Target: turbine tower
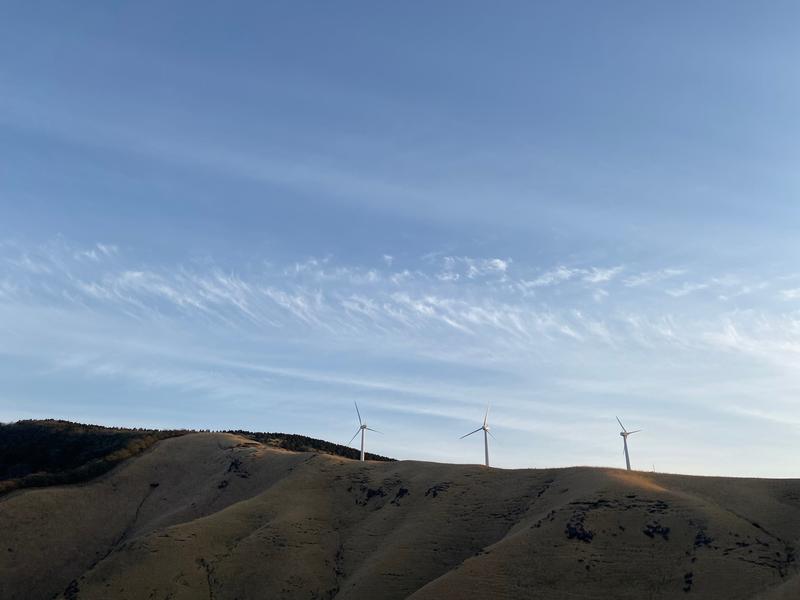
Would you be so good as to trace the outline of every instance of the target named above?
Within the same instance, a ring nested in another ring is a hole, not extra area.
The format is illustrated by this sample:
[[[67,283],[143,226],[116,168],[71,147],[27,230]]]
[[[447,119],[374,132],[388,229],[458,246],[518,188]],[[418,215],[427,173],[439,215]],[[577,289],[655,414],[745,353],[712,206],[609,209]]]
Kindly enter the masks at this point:
[[[350,444],[360,432],[361,436],[360,453],[360,461],[365,461],[365,431],[368,430],[378,433],[382,433],[371,428],[367,426],[366,422],[363,422],[361,418],[357,403],[354,402],[359,422],[359,428],[351,439],[347,445],[349,446]]]
[[[485,466],[489,468],[489,458],[488,439],[488,435],[490,435],[496,439],[494,435],[490,431],[490,427],[488,426],[488,422],[489,404],[487,407],[483,423],[483,425],[477,429],[471,432],[460,437],[459,439],[463,439],[471,435],[480,431],[483,431],[484,435],[485,453]]]
[[[628,436],[642,431],[643,430],[627,431],[618,416],[616,418],[623,431],[619,435],[623,438],[624,448],[624,454],[626,462],[627,470],[631,470],[627,440]]]

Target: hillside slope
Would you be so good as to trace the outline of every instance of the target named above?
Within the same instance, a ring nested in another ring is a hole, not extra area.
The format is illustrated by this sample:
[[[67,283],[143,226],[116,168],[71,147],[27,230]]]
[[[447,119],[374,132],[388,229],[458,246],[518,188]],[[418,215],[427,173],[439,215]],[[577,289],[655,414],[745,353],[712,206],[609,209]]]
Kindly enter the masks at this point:
[[[22,421],[6,424],[0,423],[0,494],[27,487],[44,487],[60,484],[76,483],[89,480],[108,471],[121,462],[144,451],[158,441],[186,433],[182,431],[113,428],[52,419]]]
[[[141,453],[160,440],[195,432],[188,430],[162,430],[110,427],[52,419],[18,421],[0,425],[0,495],[19,489],[85,482],[106,472],[125,460]],[[272,447],[295,451],[331,454],[354,459],[359,458],[359,451],[354,448],[296,434],[244,431],[225,431]],[[367,460],[393,461],[393,459],[366,452]]]
[[[800,577],[794,549],[800,539],[800,481],[709,478],[633,473],[609,469],[499,470],[476,466],[410,462],[357,462],[334,456],[278,450],[232,434],[198,433],[165,440],[98,479],[80,485],[23,490],[0,498],[0,598],[132,599],[367,598],[499,598],[598,599],[700,598],[777,600],[800,597]]]

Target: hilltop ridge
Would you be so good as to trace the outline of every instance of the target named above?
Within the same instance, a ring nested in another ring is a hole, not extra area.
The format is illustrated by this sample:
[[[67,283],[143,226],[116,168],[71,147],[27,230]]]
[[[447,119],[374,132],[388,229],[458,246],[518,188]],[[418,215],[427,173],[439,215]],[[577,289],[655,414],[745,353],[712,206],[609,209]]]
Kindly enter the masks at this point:
[[[103,474],[126,459],[139,455],[160,440],[198,432],[190,429],[168,430],[141,428],[112,427],[53,419],[23,420],[11,423],[0,423],[0,495],[16,489],[83,482]],[[355,459],[359,457],[359,451],[349,447],[297,434],[258,432],[237,430],[225,432],[239,435],[275,447],[289,450],[319,452]],[[367,459],[389,461],[395,460],[367,452]]]
[[[800,481],[693,477],[593,468],[499,470],[473,465],[454,465],[408,461],[362,463],[334,455],[281,450],[238,435],[223,433],[191,433],[158,441],[150,449],[88,483],[17,491],[0,498],[0,531],[4,532],[0,558],[0,597],[10,600],[56,597],[66,599],[212,598],[216,600],[260,598],[596,598],[681,598],[786,600],[798,597],[800,582],[796,550],[800,534]]]

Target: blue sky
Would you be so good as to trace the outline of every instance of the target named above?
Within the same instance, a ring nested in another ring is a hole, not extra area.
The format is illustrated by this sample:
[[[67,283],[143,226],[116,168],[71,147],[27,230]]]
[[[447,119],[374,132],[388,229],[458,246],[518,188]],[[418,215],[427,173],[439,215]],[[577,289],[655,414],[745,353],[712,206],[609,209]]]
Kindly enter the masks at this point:
[[[481,440],[456,438],[478,426],[486,403],[492,401],[493,463],[506,466],[624,465],[615,417],[644,432],[630,439],[633,467],[701,474],[795,476],[800,433],[800,272],[798,266],[800,83],[796,3],[713,3],[471,3],[240,3],[234,12],[204,3],[5,4],[0,27],[0,421],[50,416],[117,425],[291,431],[345,443],[355,430],[354,399],[380,435],[370,436],[367,449],[402,458],[479,463]]]

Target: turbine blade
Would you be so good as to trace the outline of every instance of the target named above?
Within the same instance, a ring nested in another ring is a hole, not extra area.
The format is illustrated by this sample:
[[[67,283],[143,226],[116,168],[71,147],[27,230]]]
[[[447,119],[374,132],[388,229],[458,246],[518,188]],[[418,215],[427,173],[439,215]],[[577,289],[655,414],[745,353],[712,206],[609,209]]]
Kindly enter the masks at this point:
[[[627,431],[622,423],[619,418],[620,417],[616,417],[617,420],[619,424],[624,432],[628,432]]]
[[[362,421],[358,407],[356,402],[354,400],[354,404],[357,412],[359,423],[361,425],[363,424]]]
[[[362,430],[359,428],[351,439],[346,445],[349,446],[359,433]]]
[[[643,430],[637,430],[628,432],[627,431],[628,435],[629,435],[640,432]]]
[[[490,405],[491,404],[487,403],[487,408],[485,414],[484,423],[483,421],[484,428],[487,424],[489,411],[490,411]]]
[[[370,427],[366,427],[366,429],[377,433],[381,433],[381,434],[383,433],[379,431],[371,428]]]
[[[493,439],[497,440],[496,436],[494,436],[490,430],[487,430],[487,432]]]
[[[480,431],[484,429],[482,427],[460,437],[459,439],[462,439]]]

